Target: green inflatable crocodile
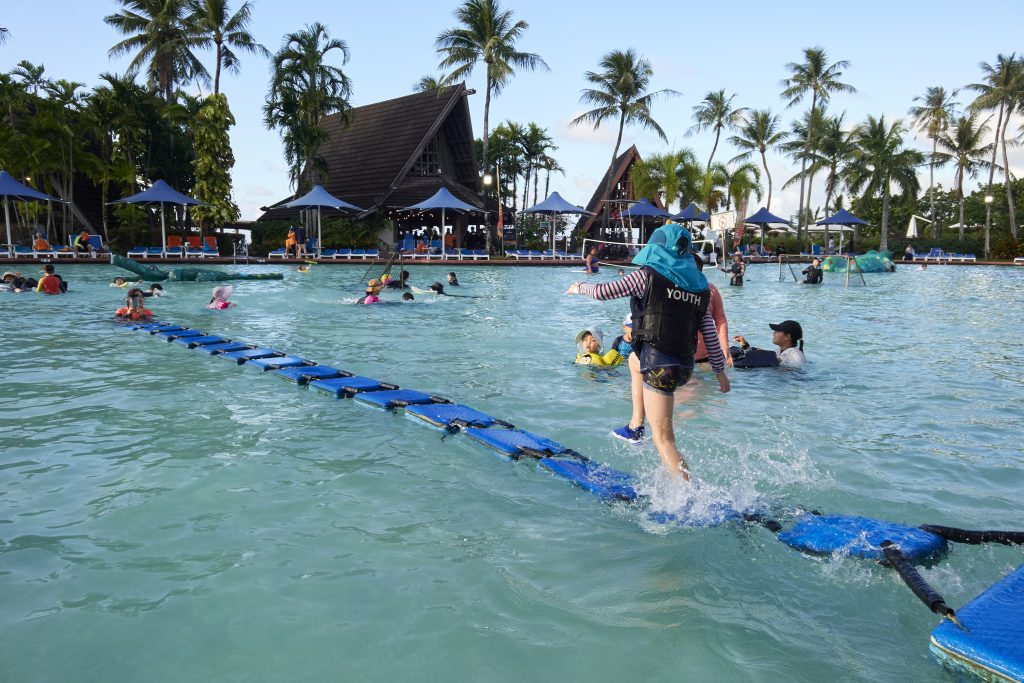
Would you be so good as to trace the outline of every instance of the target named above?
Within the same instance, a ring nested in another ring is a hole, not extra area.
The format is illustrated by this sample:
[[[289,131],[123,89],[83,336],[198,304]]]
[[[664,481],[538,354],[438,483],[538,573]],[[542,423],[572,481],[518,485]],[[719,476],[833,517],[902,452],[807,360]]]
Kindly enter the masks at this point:
[[[269,273],[243,274],[187,267],[173,268],[165,271],[153,266],[140,264],[132,259],[115,254],[111,254],[111,263],[122,268],[138,274],[144,280],[153,282],[160,281],[184,281],[205,282],[235,280],[278,280],[283,279],[283,273]]]

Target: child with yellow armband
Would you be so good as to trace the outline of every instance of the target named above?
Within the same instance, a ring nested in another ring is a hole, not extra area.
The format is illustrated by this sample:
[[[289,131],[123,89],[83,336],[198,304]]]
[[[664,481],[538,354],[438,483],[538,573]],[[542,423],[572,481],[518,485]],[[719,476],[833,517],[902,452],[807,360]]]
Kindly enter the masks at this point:
[[[580,331],[575,338],[578,353],[574,363],[605,367],[613,367],[622,363],[623,357],[617,350],[611,350],[606,353],[602,353],[603,333],[598,327],[592,327]]]

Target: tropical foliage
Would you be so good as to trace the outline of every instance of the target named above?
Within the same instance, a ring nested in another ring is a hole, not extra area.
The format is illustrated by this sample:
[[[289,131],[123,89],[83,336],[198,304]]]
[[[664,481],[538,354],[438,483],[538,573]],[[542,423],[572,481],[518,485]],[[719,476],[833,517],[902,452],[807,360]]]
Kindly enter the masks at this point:
[[[200,231],[207,225],[219,226],[239,219],[239,209],[232,199],[232,185],[230,173],[235,161],[227,131],[236,122],[229,108],[226,95],[216,94],[208,97],[201,105],[195,117],[192,129],[195,152],[195,170],[196,182],[194,190],[195,198],[205,202],[206,206],[199,205],[193,210],[195,217],[200,219]]]

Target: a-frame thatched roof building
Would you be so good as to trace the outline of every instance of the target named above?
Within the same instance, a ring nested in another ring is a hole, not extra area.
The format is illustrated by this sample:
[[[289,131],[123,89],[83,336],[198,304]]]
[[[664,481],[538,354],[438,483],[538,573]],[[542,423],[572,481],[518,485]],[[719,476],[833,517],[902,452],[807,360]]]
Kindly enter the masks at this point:
[[[635,194],[630,175],[632,167],[641,157],[635,145],[631,145],[627,150],[618,156],[613,166],[606,171],[599,182],[591,199],[585,207],[592,215],[582,217],[577,224],[577,231],[587,236],[595,236],[604,223],[604,212],[609,211],[609,224],[618,219],[618,212],[626,207],[625,203],[639,199]],[[612,186],[609,201],[605,202],[605,191],[610,173],[612,177]],[[660,208],[664,208],[660,197],[653,197],[651,202]]]
[[[375,211],[390,215],[394,209],[412,205],[432,195],[443,185],[460,199],[474,206],[483,207],[467,96],[472,93],[460,84],[440,91],[434,90],[354,108],[347,127],[339,114],[326,117],[323,123],[328,136],[319,153],[327,163],[328,175],[324,188],[332,194],[367,210],[367,214]],[[289,197],[269,208],[260,219],[290,217],[295,211],[277,207],[293,198]]]

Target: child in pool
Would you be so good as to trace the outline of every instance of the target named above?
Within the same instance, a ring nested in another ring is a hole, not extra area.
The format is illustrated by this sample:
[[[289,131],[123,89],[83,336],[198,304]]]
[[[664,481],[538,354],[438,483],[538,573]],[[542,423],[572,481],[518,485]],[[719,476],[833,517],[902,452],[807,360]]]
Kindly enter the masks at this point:
[[[575,339],[578,352],[574,363],[604,367],[613,367],[622,363],[624,357],[614,349],[602,354],[603,333],[598,327],[590,327],[579,332]]]
[[[632,315],[630,312],[622,322],[623,334],[615,338],[612,344],[612,349],[620,354],[623,358],[627,358],[632,351]]]
[[[460,286],[455,272],[453,271],[448,273],[447,277],[449,286]]]
[[[144,294],[142,290],[137,288],[132,288],[127,295],[125,305],[116,311],[115,316],[131,320],[144,320],[152,317],[152,311],[144,307],[143,303],[144,299]]]
[[[404,292],[401,297],[402,301],[413,301],[414,299],[414,295],[410,292]]]
[[[207,308],[219,310],[226,309],[235,304],[228,301],[233,291],[232,285],[214,287],[212,291],[212,297]]]
[[[380,303],[381,301],[378,295],[384,286],[379,279],[374,278],[368,282],[364,297],[362,297],[356,302],[359,304],[367,304],[365,305]]]
[[[109,286],[111,287],[122,288],[128,287],[140,281],[138,280],[129,281],[122,277],[118,276],[113,279]]]
[[[155,283],[150,285],[148,291],[143,292],[143,296],[148,298],[151,297],[160,297],[164,296],[164,291],[162,285]]]

